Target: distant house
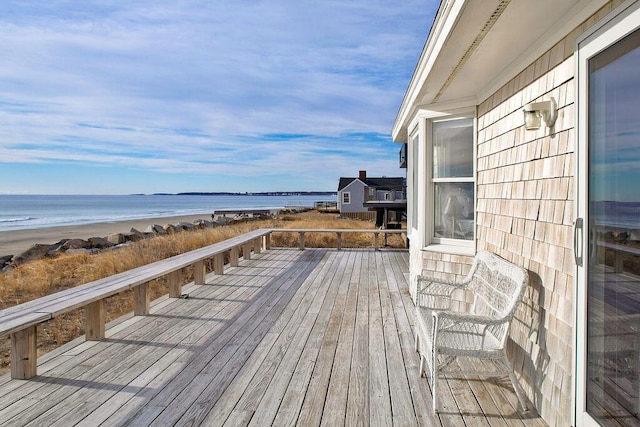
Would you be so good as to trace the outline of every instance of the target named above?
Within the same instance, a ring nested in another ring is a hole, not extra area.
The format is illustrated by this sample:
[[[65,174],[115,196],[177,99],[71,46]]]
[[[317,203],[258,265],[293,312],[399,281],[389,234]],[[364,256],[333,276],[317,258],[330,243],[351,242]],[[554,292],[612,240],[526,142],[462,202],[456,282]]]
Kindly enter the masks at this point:
[[[379,208],[381,212],[384,207],[403,211],[406,209],[405,180],[403,177],[367,177],[366,171],[360,171],[357,178],[340,177],[338,188],[338,208],[341,215],[353,218],[368,219],[372,219],[376,218],[376,208]]]

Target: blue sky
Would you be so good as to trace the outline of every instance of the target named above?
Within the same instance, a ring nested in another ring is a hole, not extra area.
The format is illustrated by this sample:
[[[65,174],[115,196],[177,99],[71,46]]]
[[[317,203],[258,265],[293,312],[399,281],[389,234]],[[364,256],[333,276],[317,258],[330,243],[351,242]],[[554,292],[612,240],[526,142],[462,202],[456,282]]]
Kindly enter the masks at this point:
[[[4,0],[0,17],[0,152],[0,194],[113,194],[198,191],[336,190],[339,176],[355,176],[363,168],[372,176],[404,176],[405,171],[398,168],[398,145],[391,143],[390,130],[438,7],[437,0],[410,0],[399,2],[376,0],[288,0],[206,1]]]

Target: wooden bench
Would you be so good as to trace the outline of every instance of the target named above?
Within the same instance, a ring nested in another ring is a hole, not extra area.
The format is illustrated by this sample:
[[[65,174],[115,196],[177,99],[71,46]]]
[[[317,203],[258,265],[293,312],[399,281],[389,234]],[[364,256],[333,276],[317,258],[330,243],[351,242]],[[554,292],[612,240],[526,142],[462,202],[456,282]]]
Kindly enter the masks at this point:
[[[150,298],[150,281],[163,276],[169,276],[169,297],[175,298],[181,296],[181,285],[179,281],[179,270],[193,265],[194,271],[194,284],[204,285],[206,272],[205,261],[213,257],[215,274],[224,274],[224,255],[229,252],[230,266],[237,266],[241,251],[245,259],[250,259],[252,250],[259,254],[262,248],[269,249],[271,229],[260,229],[227,240],[222,242],[162,260],[111,276],[11,307],[0,311],[0,337],[11,335],[11,377],[18,379],[27,379],[37,375],[37,325],[69,311],[84,307],[86,311],[85,331],[87,340],[100,340],[105,338],[105,316],[104,299],[129,289],[134,289],[135,301],[134,315],[145,315],[149,314]]]
[[[608,242],[598,242],[597,245],[599,250],[603,250],[607,249],[613,251],[614,257],[614,269],[615,273],[622,273],[624,260],[628,258],[633,256],[640,257],[640,249],[624,245],[617,244]],[[604,258],[604,253],[600,254],[602,260]]]
[[[451,373],[456,375],[509,376],[522,408],[526,410],[526,403],[517,383],[512,367],[507,357],[505,345],[511,322],[528,283],[528,275],[525,270],[489,252],[481,251],[475,257],[469,273],[463,280],[451,282],[418,276],[418,294],[416,308],[416,331],[415,344],[421,358],[420,375],[424,374],[424,362],[428,361],[431,373],[433,405],[434,412],[438,411],[437,400],[437,383],[439,378]],[[450,363],[460,357],[485,360],[493,369],[487,369],[484,364],[470,363],[469,370],[464,363],[460,364],[460,370],[447,370]],[[441,356],[446,359],[441,363]]]

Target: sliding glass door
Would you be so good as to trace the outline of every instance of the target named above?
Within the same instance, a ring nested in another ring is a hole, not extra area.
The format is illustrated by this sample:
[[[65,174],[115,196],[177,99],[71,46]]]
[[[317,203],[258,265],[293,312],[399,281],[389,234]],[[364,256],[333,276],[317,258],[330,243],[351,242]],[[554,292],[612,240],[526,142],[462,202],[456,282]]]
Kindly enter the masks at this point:
[[[611,426],[640,425],[640,32],[637,8],[629,7],[626,12],[579,45],[579,88],[578,107],[580,111],[578,149],[580,164],[576,252],[579,269],[577,273],[577,333],[576,376],[577,424]]]

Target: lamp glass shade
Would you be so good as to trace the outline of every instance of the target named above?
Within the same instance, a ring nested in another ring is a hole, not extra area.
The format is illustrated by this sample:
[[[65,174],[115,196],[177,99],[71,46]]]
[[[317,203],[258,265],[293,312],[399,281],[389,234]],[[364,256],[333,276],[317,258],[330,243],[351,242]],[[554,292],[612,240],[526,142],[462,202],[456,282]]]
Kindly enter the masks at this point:
[[[526,130],[538,130],[541,126],[541,114],[537,111],[524,111],[524,115],[525,127]]]

